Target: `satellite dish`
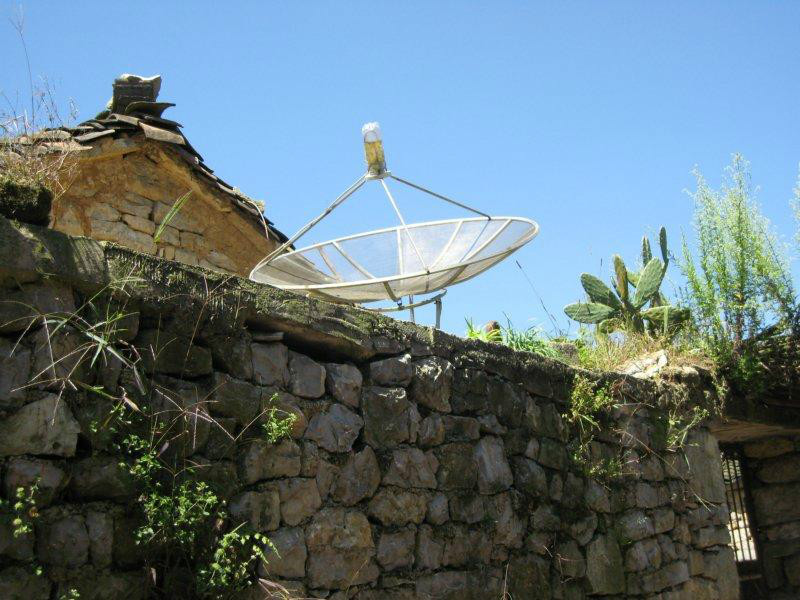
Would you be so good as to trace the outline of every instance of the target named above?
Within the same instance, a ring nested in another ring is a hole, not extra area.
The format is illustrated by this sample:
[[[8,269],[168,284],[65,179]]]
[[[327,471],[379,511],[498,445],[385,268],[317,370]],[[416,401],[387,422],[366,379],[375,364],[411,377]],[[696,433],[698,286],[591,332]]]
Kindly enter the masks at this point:
[[[368,171],[335,200],[328,208],[255,266],[249,275],[252,280],[284,289],[324,298],[330,301],[356,304],[390,300],[396,303],[396,307],[371,309],[384,312],[409,309],[414,320],[414,308],[432,302],[436,304],[436,326],[439,326],[442,299],[448,286],[468,280],[503,260],[537,235],[539,228],[536,222],[522,217],[493,217],[392,174],[386,167],[378,123],[368,123],[362,128]],[[287,252],[294,243],[369,181],[377,181],[382,187],[400,223],[396,226],[339,238]],[[475,217],[407,224],[385,180],[393,180],[479,215]],[[432,296],[417,302],[413,296],[436,293]]]

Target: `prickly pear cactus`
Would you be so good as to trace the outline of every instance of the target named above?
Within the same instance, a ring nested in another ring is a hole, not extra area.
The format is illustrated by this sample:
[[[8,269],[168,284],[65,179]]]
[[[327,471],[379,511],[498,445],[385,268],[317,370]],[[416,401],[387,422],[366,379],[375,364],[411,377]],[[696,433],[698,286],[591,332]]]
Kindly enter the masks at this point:
[[[620,255],[613,255],[614,275],[610,287],[597,277],[587,273],[581,274],[581,283],[590,301],[570,304],[564,310],[567,316],[581,323],[597,325],[598,331],[605,334],[620,330],[632,332],[669,335],[677,331],[689,318],[688,310],[668,305],[660,290],[669,262],[666,230],[661,226],[658,237],[662,259],[653,257],[650,242],[646,235],[642,240],[641,258],[643,267],[639,272],[629,271]]]

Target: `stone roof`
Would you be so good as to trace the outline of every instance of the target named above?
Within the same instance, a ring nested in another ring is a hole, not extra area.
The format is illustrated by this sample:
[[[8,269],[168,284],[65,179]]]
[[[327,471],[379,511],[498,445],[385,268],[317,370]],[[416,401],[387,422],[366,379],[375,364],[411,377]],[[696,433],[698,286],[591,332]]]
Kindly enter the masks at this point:
[[[143,82],[151,83],[154,78],[146,79],[128,75],[124,75],[115,81],[113,97],[106,110],[72,128],[64,127],[44,130],[33,135],[33,139],[19,138],[22,143],[43,143],[45,151],[72,150],[88,150],[96,140],[108,137],[115,138],[124,136],[129,137],[141,134],[147,139],[167,145],[197,174],[227,197],[236,209],[263,231],[265,222],[273,235],[282,243],[289,239],[274,227],[272,222],[264,217],[256,202],[214,174],[213,170],[204,163],[202,157],[183,134],[181,123],[161,117],[163,111],[176,104],[154,101],[161,83],[158,76],[154,93],[147,99],[119,97],[119,92],[125,82],[133,80],[139,85]]]
[[[264,217],[254,201],[214,174],[213,170],[204,163],[202,157],[183,134],[180,123],[142,112],[131,106],[126,114],[110,113],[102,118],[90,119],[68,130],[74,141],[82,145],[90,145],[93,141],[107,136],[116,137],[123,135],[131,136],[142,132],[145,138],[169,145],[185,161],[188,166],[212,185],[217,187],[231,202],[238,209],[248,218],[256,223],[262,229],[265,221],[273,234],[282,242],[286,241],[286,236],[274,227],[272,222]]]

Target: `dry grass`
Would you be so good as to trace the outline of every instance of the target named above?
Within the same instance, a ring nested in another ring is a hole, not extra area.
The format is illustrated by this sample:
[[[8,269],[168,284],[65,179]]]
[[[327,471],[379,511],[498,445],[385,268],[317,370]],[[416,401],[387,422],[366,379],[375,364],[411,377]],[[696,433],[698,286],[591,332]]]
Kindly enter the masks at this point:
[[[76,167],[75,152],[80,146],[71,140],[69,135],[64,129],[75,121],[78,113],[72,100],[68,101],[66,113],[60,110],[55,87],[49,79],[42,77],[34,82],[24,34],[24,19],[21,13],[9,21],[18,35],[24,53],[28,82],[28,92],[22,96],[19,92],[11,97],[5,93],[0,94],[0,177],[20,184],[32,186],[44,186],[50,190],[57,199],[71,182]]]
[[[708,369],[713,368],[713,361],[701,350],[686,340],[670,340],[643,335],[629,334],[628,335],[598,336],[591,340],[578,340],[577,345],[577,355],[574,360],[577,365],[593,371],[617,371],[631,361],[661,350],[666,351],[669,360],[669,364],[674,366],[689,365],[699,366]]]

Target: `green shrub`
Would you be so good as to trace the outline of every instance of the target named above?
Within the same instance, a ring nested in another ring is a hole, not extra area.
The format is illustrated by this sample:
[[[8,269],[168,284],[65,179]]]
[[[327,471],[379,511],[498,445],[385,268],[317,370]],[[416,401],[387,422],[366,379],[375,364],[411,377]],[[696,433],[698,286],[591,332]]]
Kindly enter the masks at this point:
[[[685,299],[691,310],[694,330],[703,346],[716,358],[724,363],[737,362],[743,357],[745,341],[772,333],[783,332],[790,328],[797,330],[797,302],[785,251],[768,221],[755,201],[750,179],[749,163],[737,153],[726,171],[726,178],[719,190],[712,190],[702,175],[696,170],[697,190],[691,194],[695,204],[694,225],[696,237],[696,258],[684,237],[682,268],[687,280]]]

